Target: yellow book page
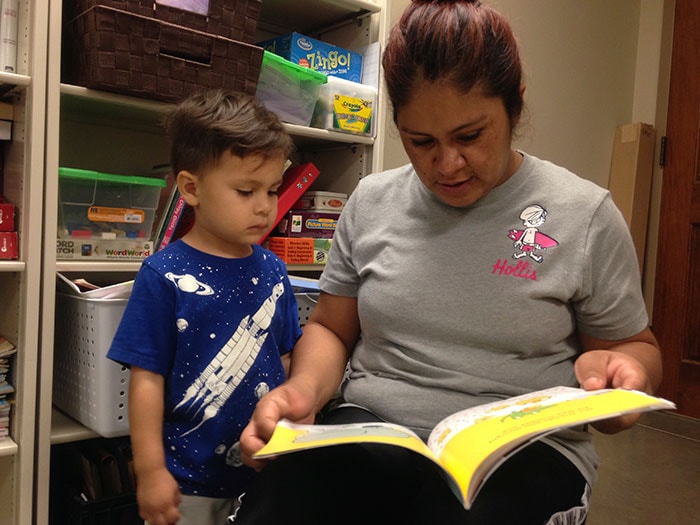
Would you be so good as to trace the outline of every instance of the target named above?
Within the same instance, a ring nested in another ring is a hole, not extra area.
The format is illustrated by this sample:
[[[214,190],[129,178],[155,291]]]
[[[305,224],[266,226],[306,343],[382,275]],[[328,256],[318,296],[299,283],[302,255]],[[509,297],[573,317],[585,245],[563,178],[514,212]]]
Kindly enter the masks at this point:
[[[427,457],[437,463],[436,457],[419,437],[405,427],[388,423],[358,423],[343,425],[298,425],[283,419],[278,423],[271,439],[254,457],[259,458],[274,456],[283,453],[321,447],[354,443],[374,443],[400,446],[414,451]]]
[[[638,392],[618,389],[587,392],[582,390],[558,387],[463,411],[448,417],[435,428],[428,443],[439,459],[444,468],[450,472],[460,487],[467,507],[474,498],[485,478],[502,459],[505,454],[536,437],[562,429],[627,413],[663,408],[674,408],[673,403]]]

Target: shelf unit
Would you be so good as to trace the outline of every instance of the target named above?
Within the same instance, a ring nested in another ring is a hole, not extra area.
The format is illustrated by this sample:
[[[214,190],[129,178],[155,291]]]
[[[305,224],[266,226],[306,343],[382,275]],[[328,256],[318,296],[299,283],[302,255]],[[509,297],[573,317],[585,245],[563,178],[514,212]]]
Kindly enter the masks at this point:
[[[34,524],[45,525],[49,522],[49,484],[52,446],[96,437],[95,433],[54,408],[52,404],[55,296],[55,271],[75,276],[88,274],[97,282],[134,275],[140,266],[140,262],[129,262],[57,260],[55,242],[58,208],[58,166],[66,166],[118,173],[146,173],[154,165],[168,162],[167,140],[160,124],[169,104],[97,91],[60,83],[61,2],[50,2],[45,11],[48,15],[45,169],[43,219],[43,264],[39,281],[43,283],[41,294],[40,366],[37,385],[36,444],[34,498]],[[263,0],[258,28],[258,41],[294,30],[350,49],[355,49],[380,40],[384,30],[382,11],[383,1],[349,0]],[[379,139],[287,124],[297,146],[294,161],[315,163],[322,173],[313,188],[350,193],[362,177],[381,168],[381,155],[377,155]],[[290,272],[319,272],[318,265],[289,266]],[[385,121],[386,108],[380,97],[376,117],[380,123]]]
[[[0,143],[3,153],[3,187],[0,192],[16,206],[16,227],[19,237],[19,260],[0,260],[0,332],[18,346],[10,378],[15,390],[10,420],[10,437],[0,438],[0,525],[32,524],[35,438],[34,425],[36,415],[37,369],[39,350],[41,259],[41,246],[43,219],[42,214],[46,95],[47,21],[44,15],[48,8],[48,0],[20,0],[18,14],[17,73],[0,72],[0,99],[14,104],[14,119],[11,142]]]

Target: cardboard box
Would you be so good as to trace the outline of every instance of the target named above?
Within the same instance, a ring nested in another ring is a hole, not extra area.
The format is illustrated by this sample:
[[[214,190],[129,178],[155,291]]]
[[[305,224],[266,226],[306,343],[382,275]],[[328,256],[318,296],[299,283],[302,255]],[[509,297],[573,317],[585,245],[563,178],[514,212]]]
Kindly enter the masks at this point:
[[[279,37],[263,41],[257,44],[265,49],[294,63],[327,75],[342,78],[355,82],[361,82],[363,58],[361,54],[294,32]]]
[[[609,183],[609,189],[615,203],[622,213],[628,225],[634,242],[641,272],[644,268],[644,263],[654,158],[655,130],[651,124],[633,123],[617,127],[614,140]]]
[[[9,232],[15,230],[15,208],[14,204],[5,201],[0,198],[0,232]]]
[[[325,239],[332,238],[336,228],[340,213],[336,212],[318,212],[310,210],[290,210],[277,226],[277,234],[287,237],[298,237],[323,238]]]
[[[347,201],[348,197],[346,193],[319,191],[308,191],[294,204],[293,209],[310,210],[320,212],[324,211],[337,212],[341,212]]]
[[[268,249],[274,253],[287,264],[326,264],[333,239],[294,238],[286,237],[270,237],[267,242]]]
[[[18,233],[14,231],[12,232],[0,232],[0,259],[18,259]]]
[[[102,260],[121,261],[140,261],[153,254],[153,245],[152,241],[125,240],[73,239],[57,239],[56,244],[56,259]]]

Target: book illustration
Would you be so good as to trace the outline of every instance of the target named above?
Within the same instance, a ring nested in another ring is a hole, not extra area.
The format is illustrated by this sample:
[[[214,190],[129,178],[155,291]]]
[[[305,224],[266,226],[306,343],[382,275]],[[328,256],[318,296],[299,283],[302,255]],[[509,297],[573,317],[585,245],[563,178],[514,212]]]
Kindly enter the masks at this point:
[[[399,425],[379,422],[338,425],[297,425],[285,420],[279,422],[271,439],[254,457],[261,458],[307,449],[356,443],[373,443],[400,446],[425,456],[441,467],[446,482],[468,510],[487,478],[504,461],[523,446],[554,432],[629,413],[675,408],[674,404],[669,401],[632,390],[610,389],[591,391],[568,387],[556,387],[470,408],[450,415],[436,425],[426,443],[409,429]]]

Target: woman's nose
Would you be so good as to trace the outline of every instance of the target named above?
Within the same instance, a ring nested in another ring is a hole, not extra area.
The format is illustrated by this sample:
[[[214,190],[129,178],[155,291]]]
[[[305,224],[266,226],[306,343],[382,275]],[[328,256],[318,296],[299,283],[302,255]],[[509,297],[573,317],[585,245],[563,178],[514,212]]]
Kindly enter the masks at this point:
[[[458,170],[464,167],[466,163],[466,161],[458,148],[450,146],[441,146],[438,151],[436,161],[438,170],[442,173],[446,173],[448,174]]]

